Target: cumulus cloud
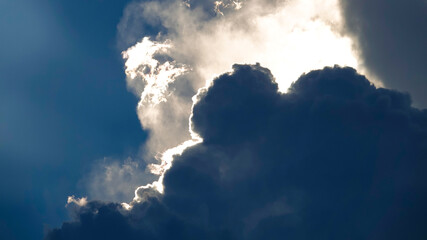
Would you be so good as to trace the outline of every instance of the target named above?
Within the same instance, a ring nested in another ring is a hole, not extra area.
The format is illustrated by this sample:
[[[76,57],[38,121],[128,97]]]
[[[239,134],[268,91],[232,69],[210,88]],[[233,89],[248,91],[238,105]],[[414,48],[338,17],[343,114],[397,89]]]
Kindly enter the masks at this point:
[[[422,239],[427,233],[424,227],[427,222],[426,194],[427,144],[427,112],[412,107],[409,95],[395,91],[376,87],[352,68],[329,67],[304,74],[284,93],[279,93],[279,87],[269,70],[258,65],[233,65],[233,71],[215,78],[209,88],[199,91],[198,100],[192,111],[192,129],[203,138],[203,142],[185,149],[180,156],[176,156],[172,165],[164,176],[164,194],[147,188],[144,201],[137,202],[128,210],[121,204],[90,201],[75,208],[75,219],[50,232],[45,239],[279,239]]]
[[[336,64],[353,67],[363,72],[364,68],[359,62],[357,53],[350,37],[344,35],[343,28],[344,24],[338,0],[293,0],[289,1],[273,0],[256,1],[252,0],[233,1],[225,0],[220,1],[198,0],[183,1],[179,0],[133,2],[125,9],[123,18],[119,26],[120,35],[123,42],[135,44],[123,52],[125,63],[128,87],[141,98],[137,110],[142,127],[150,134],[143,150],[143,157],[154,175],[159,175],[159,180],[154,183],[140,183],[145,187],[154,186],[161,191],[163,175],[172,160],[165,156],[172,155],[171,151],[184,148],[201,142],[202,138],[193,132],[190,119],[191,109],[197,101],[197,93],[211,84],[211,79],[229,70],[233,63],[254,63],[259,62],[270,69],[275,76],[279,91],[285,92],[291,83],[304,72]]]

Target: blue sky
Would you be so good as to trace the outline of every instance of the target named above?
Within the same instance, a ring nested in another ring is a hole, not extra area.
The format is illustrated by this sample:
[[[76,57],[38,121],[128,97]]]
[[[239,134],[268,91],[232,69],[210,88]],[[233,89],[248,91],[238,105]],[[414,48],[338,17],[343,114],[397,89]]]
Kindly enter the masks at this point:
[[[2,239],[42,239],[44,223],[56,227],[67,217],[65,207],[67,196],[84,192],[78,182],[94,161],[107,157],[125,157],[134,155],[146,136],[140,126],[135,110],[138,99],[127,91],[120,50],[117,46],[116,36],[117,32],[116,27],[127,1],[47,1],[7,0],[0,3],[0,27],[2,39],[0,65],[0,183],[2,191],[0,217],[0,234]]]

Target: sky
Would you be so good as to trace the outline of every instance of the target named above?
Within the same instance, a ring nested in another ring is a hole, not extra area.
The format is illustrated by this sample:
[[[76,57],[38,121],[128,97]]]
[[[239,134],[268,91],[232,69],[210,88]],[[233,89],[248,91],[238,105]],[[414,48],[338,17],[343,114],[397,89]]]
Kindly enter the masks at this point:
[[[86,183],[82,183],[83,178],[95,162],[104,161],[104,157],[113,158],[122,158],[135,155],[146,136],[140,126],[135,110],[137,99],[127,91],[120,53],[116,41],[116,26],[121,16],[126,2],[78,1],[44,1],[8,0],[0,2],[0,28],[2,33],[0,67],[0,182],[2,191],[0,217],[0,239],[42,239],[45,226],[57,226],[69,217],[65,207],[67,196],[84,194]]]
[[[2,191],[0,201],[0,239],[377,239],[423,239],[427,234],[426,182],[427,158],[427,68],[427,29],[427,2],[423,0],[398,1],[372,0],[256,0],[222,1],[200,0],[111,1],[103,0],[49,1],[8,0],[0,2],[0,29],[2,33],[0,67],[0,181]]]

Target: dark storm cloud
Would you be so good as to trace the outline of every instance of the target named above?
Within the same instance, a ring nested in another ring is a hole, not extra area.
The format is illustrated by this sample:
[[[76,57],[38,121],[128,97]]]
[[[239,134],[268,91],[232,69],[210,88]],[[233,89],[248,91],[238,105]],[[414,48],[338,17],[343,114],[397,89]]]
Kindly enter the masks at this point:
[[[406,91],[410,92],[416,105],[427,108],[427,94],[425,94],[427,87],[427,27],[427,2],[424,0],[411,0],[407,1],[391,0],[342,0],[344,8],[344,14],[347,24],[348,30],[354,34],[358,40],[362,53],[361,53],[366,65],[372,72],[380,77],[387,87]]]
[[[51,231],[45,239],[198,239],[422,239],[426,236],[427,210],[425,203],[427,199],[425,172],[427,168],[427,112],[412,108],[409,95],[386,89],[377,89],[364,77],[356,73],[354,69],[335,67],[311,72],[302,76],[290,88],[287,94],[280,94],[269,70],[256,65],[234,65],[234,72],[220,76],[208,90],[202,93],[193,115],[194,129],[204,138],[204,142],[188,149],[175,160],[172,167],[165,176],[165,195],[154,195],[145,202],[135,205],[131,211],[125,211],[120,205],[112,203],[91,202],[85,206],[76,208],[74,222],[64,223],[62,228]]]

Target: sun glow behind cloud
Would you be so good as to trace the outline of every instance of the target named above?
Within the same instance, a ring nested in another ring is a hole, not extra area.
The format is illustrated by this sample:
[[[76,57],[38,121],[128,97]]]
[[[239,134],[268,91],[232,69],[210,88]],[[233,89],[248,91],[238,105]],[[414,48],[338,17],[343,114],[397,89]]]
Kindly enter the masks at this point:
[[[159,175],[159,180],[140,187],[135,191],[134,201],[139,202],[144,200],[140,191],[153,188],[162,194],[163,188],[162,182],[164,174],[171,166],[174,155],[181,154],[185,149],[202,141],[192,130],[190,121],[191,109],[197,101],[197,95],[193,95],[209,85],[214,77],[231,70],[233,63],[260,63],[271,70],[276,79],[280,91],[285,92],[292,82],[305,72],[337,64],[355,68],[363,73],[351,39],[342,34],[343,21],[338,0],[292,0],[279,2],[273,7],[265,7],[264,1],[215,2],[215,11],[218,16],[206,21],[198,9],[190,9],[191,1],[169,3],[149,2],[141,3],[143,17],[157,16],[165,27],[170,30],[171,34],[161,34],[155,39],[144,38],[134,46],[123,52],[125,61],[127,79],[129,87],[140,93],[141,99],[138,106],[138,114],[143,128],[149,130],[151,134],[146,147],[147,158],[154,157],[159,163],[150,164],[148,168],[152,174]],[[171,85],[184,80],[190,82],[184,87],[192,87],[192,95],[178,94],[181,89]],[[138,11],[132,14],[142,14]]]
[[[218,18],[204,25],[201,30],[195,31],[194,35],[181,37],[177,39],[184,48],[179,48],[197,57],[197,62],[192,63],[201,74],[202,79],[209,80],[220,73],[230,70],[231,65],[235,63],[252,63],[259,62],[271,70],[274,75],[281,91],[285,92],[291,83],[297,79],[302,73],[328,66],[337,64],[358,68],[358,60],[354,52],[351,39],[340,34],[343,22],[340,12],[338,1],[332,0],[325,1],[313,0],[287,1],[270,13],[257,15],[259,4],[249,2],[241,12]],[[179,55],[186,55],[181,51]]]

